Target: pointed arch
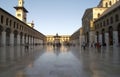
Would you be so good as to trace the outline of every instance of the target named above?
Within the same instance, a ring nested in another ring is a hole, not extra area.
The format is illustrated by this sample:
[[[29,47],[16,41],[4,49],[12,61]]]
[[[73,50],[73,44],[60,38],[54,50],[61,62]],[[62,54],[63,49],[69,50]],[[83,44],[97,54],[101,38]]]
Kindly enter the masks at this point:
[[[109,45],[113,45],[113,28],[114,27],[110,26],[108,32],[109,30]]]
[[[11,30],[12,29],[8,28],[4,31],[6,31],[6,45],[9,46],[10,44],[10,36]]]
[[[104,47],[105,43],[105,29],[102,29],[101,33],[102,35],[102,44]]]
[[[18,31],[16,29],[14,32],[14,45],[17,45],[17,39]]]
[[[3,28],[0,24],[0,47],[2,44],[2,34]]]

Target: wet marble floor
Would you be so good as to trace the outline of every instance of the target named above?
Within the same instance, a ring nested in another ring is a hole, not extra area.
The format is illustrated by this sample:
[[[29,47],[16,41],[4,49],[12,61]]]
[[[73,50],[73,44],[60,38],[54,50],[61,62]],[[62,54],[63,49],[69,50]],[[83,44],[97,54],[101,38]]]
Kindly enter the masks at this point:
[[[29,49],[24,49],[26,48],[18,46],[16,47],[1,47],[0,50],[0,77],[120,77],[120,48],[118,47],[112,48],[114,47],[106,48],[101,48],[101,50],[99,53],[97,49],[93,48],[91,48],[84,50],[79,47],[69,47],[61,46],[63,47],[42,46],[30,46]]]

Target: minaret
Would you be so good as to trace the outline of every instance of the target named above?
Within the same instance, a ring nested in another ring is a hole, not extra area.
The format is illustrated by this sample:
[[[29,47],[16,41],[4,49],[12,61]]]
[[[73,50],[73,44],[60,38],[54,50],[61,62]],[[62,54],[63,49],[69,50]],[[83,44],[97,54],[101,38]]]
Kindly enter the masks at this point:
[[[27,14],[25,14],[29,12],[24,8],[24,0],[18,0],[18,6],[14,7],[16,10],[16,18],[17,18],[26,23],[27,18]]]

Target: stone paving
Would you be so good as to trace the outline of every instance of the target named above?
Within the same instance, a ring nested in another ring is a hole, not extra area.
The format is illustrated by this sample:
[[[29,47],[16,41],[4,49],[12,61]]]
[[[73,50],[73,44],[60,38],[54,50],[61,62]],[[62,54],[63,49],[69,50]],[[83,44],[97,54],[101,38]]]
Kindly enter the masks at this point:
[[[120,77],[120,47],[112,47],[106,48],[108,47],[102,47],[100,52],[95,48],[86,48],[86,50],[84,50],[78,46],[72,47],[68,47],[62,46],[62,47],[44,46],[29,46],[29,49],[25,49],[25,47],[23,46],[17,46],[15,47],[0,47],[0,77]]]

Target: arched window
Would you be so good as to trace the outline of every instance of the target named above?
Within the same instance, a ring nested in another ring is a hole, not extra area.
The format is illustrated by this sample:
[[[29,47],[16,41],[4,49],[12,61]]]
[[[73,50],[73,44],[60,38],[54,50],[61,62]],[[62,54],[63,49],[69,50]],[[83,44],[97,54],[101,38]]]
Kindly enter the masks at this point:
[[[4,18],[3,14],[1,17],[1,22],[3,25]]]
[[[11,19],[9,25],[11,26],[12,25],[12,21]]]
[[[108,3],[106,3],[105,7],[108,7]]]
[[[14,22],[14,29],[16,25],[16,22]]]
[[[111,0],[109,3],[110,7],[112,4]]]
[[[6,18],[6,25],[8,25],[8,18]]]
[[[100,17],[100,13],[98,13],[98,17]]]

